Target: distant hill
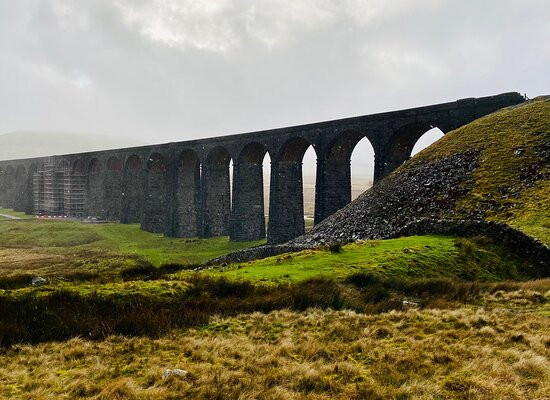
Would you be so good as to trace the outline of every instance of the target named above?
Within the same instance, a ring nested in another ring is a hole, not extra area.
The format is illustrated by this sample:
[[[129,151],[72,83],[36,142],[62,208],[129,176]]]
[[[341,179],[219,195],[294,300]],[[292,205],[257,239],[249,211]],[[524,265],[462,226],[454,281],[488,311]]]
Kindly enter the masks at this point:
[[[0,160],[16,159],[83,152],[109,149],[142,145],[143,143],[137,140],[97,134],[72,133],[68,132],[45,131],[17,131],[0,135]]]
[[[313,243],[319,241],[370,239],[387,237],[409,223],[419,218],[485,220],[505,223],[550,245],[550,97],[542,97],[517,106],[509,107],[482,118],[449,133],[443,138],[417,155],[347,206],[315,227],[311,232],[295,240],[295,243]]]

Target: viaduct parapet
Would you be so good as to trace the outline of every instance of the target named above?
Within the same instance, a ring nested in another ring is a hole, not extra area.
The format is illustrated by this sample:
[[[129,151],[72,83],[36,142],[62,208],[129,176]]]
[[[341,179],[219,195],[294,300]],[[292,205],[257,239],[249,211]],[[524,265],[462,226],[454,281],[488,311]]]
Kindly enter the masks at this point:
[[[208,237],[229,235],[233,241],[265,239],[266,233],[263,186],[263,159],[267,152],[271,159],[268,235],[268,243],[282,243],[303,234],[305,230],[303,205],[302,158],[308,147],[313,145],[317,158],[317,168],[315,192],[315,224],[351,202],[351,183],[350,160],[354,147],[365,136],[372,145],[375,155],[375,182],[388,174],[408,159],[417,140],[427,131],[435,127],[446,133],[501,108],[522,103],[525,98],[514,92],[487,97],[462,99],[455,102],[250,133],[140,147],[18,160],[0,161],[0,205],[30,214],[61,215],[83,218],[88,217],[141,224],[142,229],[175,237]],[[229,167],[233,160],[233,188],[231,197]]]

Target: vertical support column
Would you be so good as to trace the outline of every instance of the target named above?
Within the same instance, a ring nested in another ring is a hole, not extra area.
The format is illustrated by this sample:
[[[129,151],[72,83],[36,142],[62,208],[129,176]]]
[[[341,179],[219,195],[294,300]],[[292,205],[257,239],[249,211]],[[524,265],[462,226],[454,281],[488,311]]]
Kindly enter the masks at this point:
[[[268,243],[272,244],[283,243],[305,233],[302,170],[302,165],[301,161],[278,161],[272,163],[270,198],[270,206],[268,232]]]
[[[176,207],[177,209],[176,201],[178,170],[178,166],[175,157],[175,153],[174,149],[171,149],[166,162],[165,183],[166,181],[165,188],[166,193],[165,202],[166,206],[165,210],[166,214],[165,216],[164,231],[165,236],[172,237],[176,237]]]
[[[5,172],[1,167],[0,169],[0,208],[4,207],[5,203],[4,204],[5,189],[4,184],[5,186]]]
[[[25,212],[26,198],[26,178],[17,177],[15,184],[14,198],[13,203],[13,207],[14,211],[21,212]]]
[[[7,209],[8,208],[14,209],[15,191],[15,170],[10,166],[8,166],[5,172],[4,189],[4,205]]]
[[[176,181],[175,216],[175,235],[178,237],[195,237],[200,235],[202,218],[201,213],[201,186],[200,163],[195,152],[191,151],[186,151],[179,157]]]
[[[314,223],[317,224],[351,202],[351,175],[350,160],[332,160],[318,160],[317,164],[316,195],[315,219]]]
[[[32,215],[34,211],[34,206],[35,202],[34,195],[35,190],[34,189],[34,175],[37,171],[36,166],[31,166],[28,172],[27,177],[26,187],[25,189],[26,193],[25,200],[24,211],[26,215]]]
[[[229,224],[231,207],[230,200],[230,184],[228,163],[222,162],[208,162],[204,165],[203,172],[203,178],[201,186],[202,190],[202,208],[203,212],[202,237],[226,236],[229,232]]]
[[[388,175],[405,162],[409,158],[401,158],[399,159],[390,157],[382,156],[375,155],[375,164],[374,179],[374,183],[376,183]]]
[[[164,233],[165,230],[167,197],[166,188],[166,179],[165,174],[166,170],[165,159],[158,153],[152,155],[147,162],[144,205],[143,208],[143,216],[141,220],[141,226],[143,230],[155,233]]]
[[[41,215],[45,212],[44,201],[44,170],[42,169],[33,174],[33,185],[34,191],[33,195],[34,205],[33,209],[35,215]]]
[[[121,197],[122,163],[118,158],[113,157],[109,159],[104,175],[103,196],[104,211],[102,217],[109,220],[120,220],[121,212]]]
[[[233,202],[230,235],[230,239],[234,241],[247,241],[263,239],[266,235],[265,230],[264,198],[263,189],[263,163],[241,162],[233,166]]]
[[[86,199],[86,210],[87,216],[97,218],[102,217],[104,212],[103,199],[103,168],[99,160],[95,159],[91,161],[91,162],[88,168]]]
[[[122,200],[121,223],[139,223],[141,220],[143,207],[144,187],[144,166],[140,158],[136,155],[132,155],[125,161],[122,184]]]

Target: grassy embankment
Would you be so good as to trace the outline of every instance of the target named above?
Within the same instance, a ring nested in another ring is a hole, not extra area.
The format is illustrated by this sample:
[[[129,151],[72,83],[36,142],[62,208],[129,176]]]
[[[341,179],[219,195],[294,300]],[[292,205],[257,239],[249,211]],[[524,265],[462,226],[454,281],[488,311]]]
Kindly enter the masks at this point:
[[[520,279],[529,277],[528,263],[485,238],[458,238],[447,236],[428,235],[407,237],[388,240],[374,240],[355,243],[342,246],[335,245],[320,249],[288,254],[242,263],[235,263],[226,267],[220,266],[201,272],[209,276],[221,275],[230,279],[244,279],[256,282],[298,282],[314,277],[341,280],[354,273],[366,273],[390,277],[414,278],[455,277],[463,279],[497,280],[508,279]],[[186,271],[175,275],[184,276],[191,274]]]
[[[420,161],[441,159],[463,151],[467,148],[480,151],[480,165],[476,168],[471,182],[472,190],[457,205],[455,212],[451,217],[472,214],[483,210],[487,219],[506,223],[550,245],[550,177],[550,164],[547,159],[550,149],[550,99],[543,99],[504,109],[475,121],[448,134],[432,146],[426,148],[401,168],[410,168]]]

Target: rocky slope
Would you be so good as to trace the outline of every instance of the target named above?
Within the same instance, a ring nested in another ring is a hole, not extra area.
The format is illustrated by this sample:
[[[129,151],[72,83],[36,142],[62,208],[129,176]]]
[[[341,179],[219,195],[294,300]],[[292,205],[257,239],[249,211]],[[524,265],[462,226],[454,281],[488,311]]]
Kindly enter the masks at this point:
[[[344,208],[315,227],[311,232],[293,241],[292,244],[307,245],[338,241],[382,238],[391,237],[406,225],[420,218],[440,219],[485,220],[504,223],[540,240],[546,244],[550,244],[550,97],[534,99],[522,105],[502,110],[449,133],[441,140],[414,157],[381,182]]]

